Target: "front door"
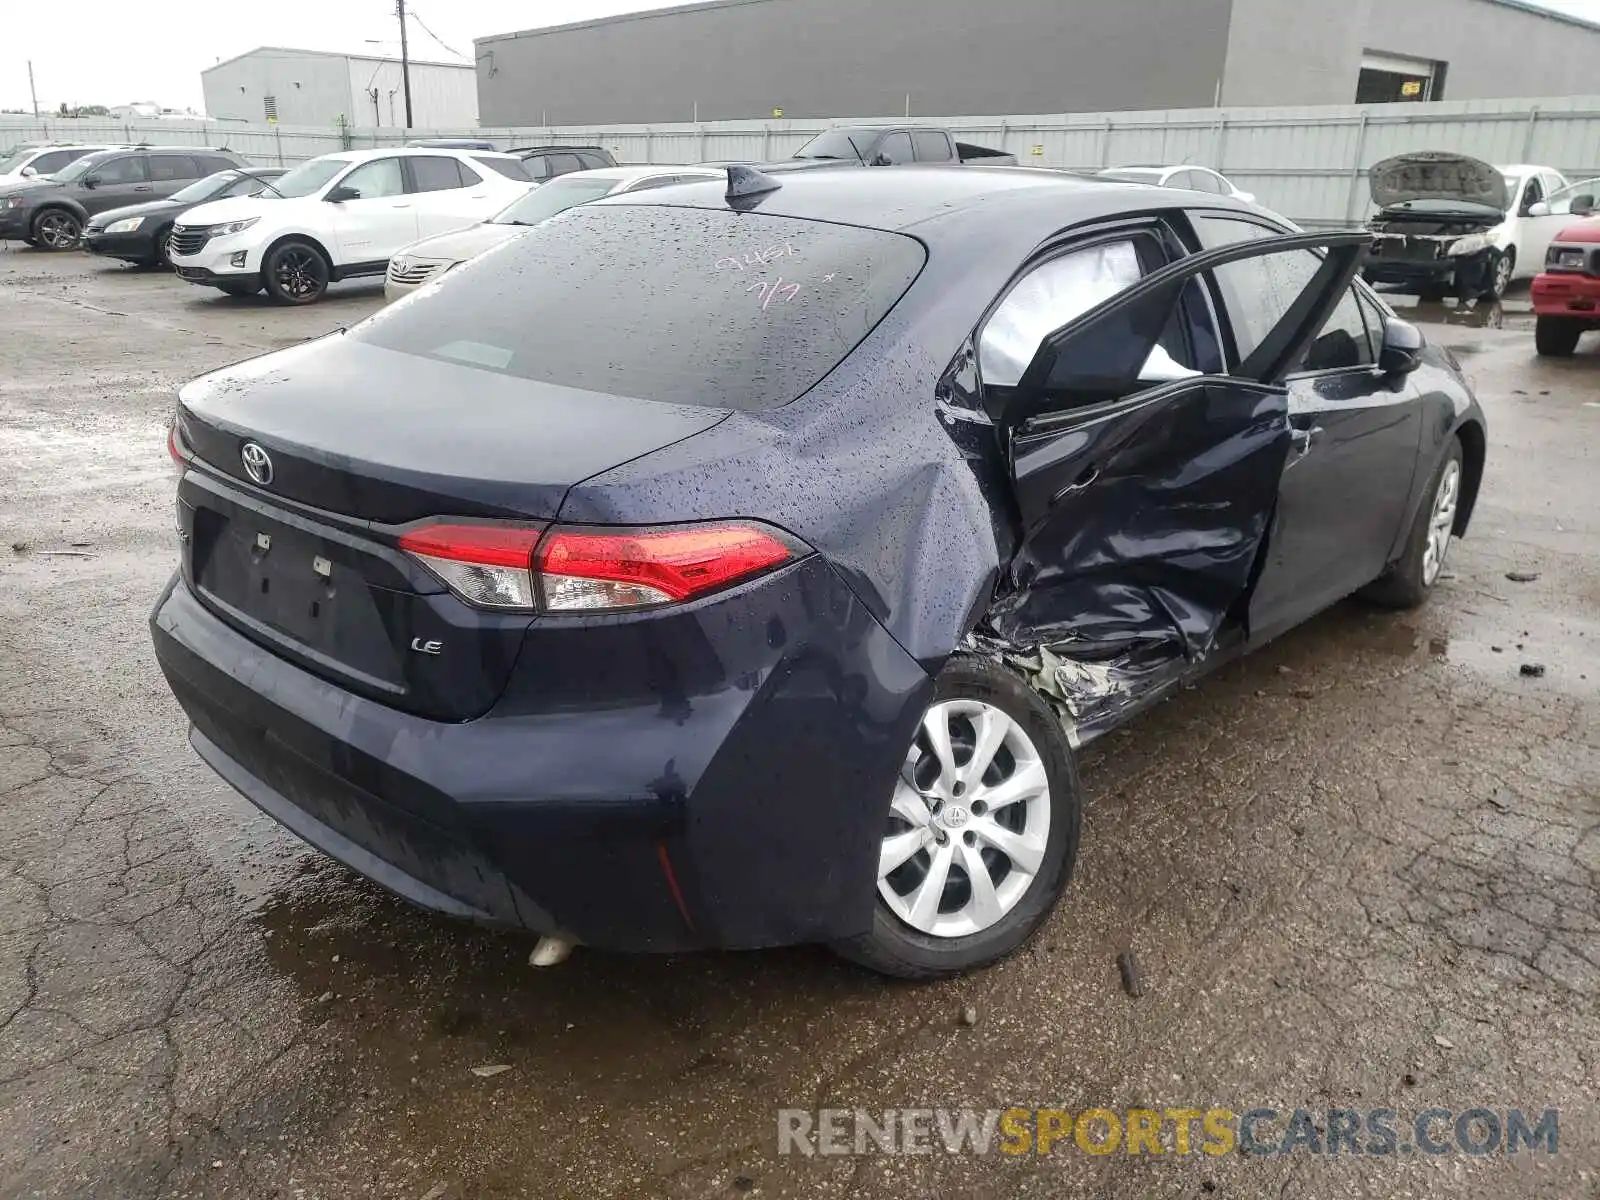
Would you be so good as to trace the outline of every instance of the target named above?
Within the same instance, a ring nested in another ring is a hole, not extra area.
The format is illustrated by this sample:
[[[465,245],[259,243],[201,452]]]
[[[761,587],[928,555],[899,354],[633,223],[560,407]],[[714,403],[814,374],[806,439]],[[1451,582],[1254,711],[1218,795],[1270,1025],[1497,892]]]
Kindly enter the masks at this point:
[[[1361,233],[1277,237],[1200,252],[1161,269],[1046,337],[1015,388],[1003,390],[999,422],[1006,432],[1021,537],[1002,593],[990,614],[993,631],[1012,646],[1040,648],[1041,686],[1062,698],[1078,720],[1078,737],[1092,737],[1214,648],[1229,618],[1242,619],[1292,446],[1289,388],[1281,382],[1350,283],[1366,239]],[[1278,260],[1316,249],[1326,253],[1251,351],[1229,371],[1210,358],[1218,345],[1209,288],[1198,283],[1229,264],[1261,259],[1271,270],[1287,270]]]
[[[396,251],[418,239],[419,229],[413,197],[407,192],[400,156],[372,160],[359,166],[340,179],[334,191],[354,190],[355,195],[330,204],[334,210],[333,223],[341,270],[366,267],[381,268]]]
[[[154,195],[148,178],[146,158],[140,154],[130,154],[98,163],[80,180],[77,198],[87,212],[92,215],[115,208],[141,203],[153,199]]]

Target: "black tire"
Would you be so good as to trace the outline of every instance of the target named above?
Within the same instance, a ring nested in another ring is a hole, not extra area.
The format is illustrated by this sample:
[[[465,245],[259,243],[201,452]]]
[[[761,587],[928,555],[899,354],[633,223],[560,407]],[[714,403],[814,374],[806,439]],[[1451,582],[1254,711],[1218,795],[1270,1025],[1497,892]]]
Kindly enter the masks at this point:
[[[251,281],[247,282],[229,282],[216,285],[221,291],[230,296],[241,298],[253,297],[261,291],[262,286],[259,281]]]
[[[1583,322],[1569,318],[1546,316],[1539,316],[1536,320],[1535,338],[1537,354],[1547,357],[1569,357],[1574,353],[1584,330]]]
[[[172,270],[172,264],[170,258],[170,241],[173,228],[169,225],[156,233],[154,241],[155,252],[152,266]]]
[[[327,261],[315,246],[305,240],[289,239],[272,248],[263,263],[262,276],[268,295],[277,303],[288,305],[305,305],[317,302],[326,293],[331,273]]]
[[[72,250],[78,246],[81,233],[81,223],[73,212],[60,208],[45,208],[34,217],[30,229],[36,247],[47,252],[54,252]]]
[[[1431,478],[1400,558],[1383,576],[1359,593],[1361,598],[1384,607],[1406,609],[1418,608],[1429,598],[1448,553],[1449,541],[1445,542],[1438,569],[1430,580],[1427,564],[1429,533],[1439,506],[1441,487],[1447,475],[1453,471],[1456,479],[1452,520],[1458,512],[1464,479],[1462,443],[1454,438],[1449,449]]]
[[[833,950],[841,956],[885,975],[908,979],[933,979],[993,964],[1023,946],[1043,923],[1069,884],[1079,844],[1082,798],[1072,753],[1060,722],[1045,700],[1009,669],[989,659],[963,656],[951,659],[938,679],[933,703],[954,700],[979,700],[999,710],[1015,722],[1036,750],[1048,780],[1050,821],[1040,866],[1012,907],[995,923],[975,933],[947,938],[920,931],[901,919],[878,893],[871,932],[833,944]],[[962,836],[973,845],[971,833]]]
[[[1515,248],[1509,248],[1496,257],[1488,266],[1488,272],[1483,289],[1478,299],[1493,301],[1502,300],[1508,290],[1515,267]]]

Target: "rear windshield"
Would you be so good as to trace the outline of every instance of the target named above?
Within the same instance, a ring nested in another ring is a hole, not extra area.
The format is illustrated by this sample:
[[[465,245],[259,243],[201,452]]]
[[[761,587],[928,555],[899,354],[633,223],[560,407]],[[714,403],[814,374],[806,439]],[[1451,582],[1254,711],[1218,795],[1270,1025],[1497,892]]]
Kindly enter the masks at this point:
[[[609,178],[575,177],[559,178],[520,197],[492,219],[495,224],[534,225],[557,215],[575,206],[605,197],[620,185],[621,181]]]
[[[926,258],[921,243],[902,234],[760,214],[609,202],[574,208],[444,277],[436,287],[361,324],[351,335],[385,348],[573,388],[681,404],[745,410],[775,408],[798,398],[832,370],[884,317],[914,281]]]

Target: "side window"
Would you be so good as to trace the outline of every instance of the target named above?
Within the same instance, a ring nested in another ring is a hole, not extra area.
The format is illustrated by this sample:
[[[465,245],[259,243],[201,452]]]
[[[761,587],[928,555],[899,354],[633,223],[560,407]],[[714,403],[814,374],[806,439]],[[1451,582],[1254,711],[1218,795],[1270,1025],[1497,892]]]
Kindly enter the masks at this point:
[[[918,131],[911,133],[917,162],[952,162],[952,153],[949,139],[946,134],[936,131]]]
[[[1530,206],[1543,198],[1544,192],[1538,176],[1531,176],[1527,182],[1521,199],[1520,211],[1525,213]]]
[[[1047,335],[1137,282],[1143,273],[1133,240],[1118,240],[1091,246],[1050,259],[1019,281],[1009,292],[984,327],[979,342],[979,365],[984,383],[997,386],[1017,386]]]
[[[531,178],[537,182],[543,182],[552,177],[552,168],[549,155],[536,155],[525,160],[525,166]]]
[[[39,175],[49,174],[61,169],[85,152],[79,151],[63,150],[65,151],[54,151],[39,155],[29,163]]]
[[[609,161],[608,157],[594,152],[580,152],[578,156],[583,165],[583,169],[603,169],[615,165]]]
[[[385,158],[369,162],[353,170],[340,181],[339,186],[354,189],[359,199],[371,199],[403,195],[405,191],[400,160],[396,158]]]
[[[440,156],[410,156],[410,163],[414,179],[416,192],[429,192],[458,189],[463,186],[457,159]]]
[[[1213,194],[1224,194],[1224,189],[1222,183],[1218,176],[1204,170],[1190,170],[1191,186],[1196,190]]]
[[[243,164],[230,158],[217,155],[196,155],[199,170],[202,176],[224,170],[232,170],[237,169]]]
[[[99,164],[91,169],[87,174],[92,175],[103,185],[112,185],[141,182],[147,178],[145,161],[142,157],[134,155],[110,160]]]
[[[914,161],[913,145],[909,133],[898,131],[886,134],[880,142],[875,155],[875,160],[880,161],[886,160],[891,165],[907,164]]]
[[[1191,190],[1196,190],[1192,172],[1186,171],[1176,171],[1167,176],[1164,186],[1172,188]]]
[[[1353,287],[1348,289],[1319,335],[1312,341],[1295,370],[1309,372],[1370,367],[1376,363],[1372,335]],[[1302,251],[1313,259],[1313,271],[1316,265],[1315,256]]]
[[[194,158],[186,155],[154,154],[149,157],[150,180],[157,182],[194,179],[199,177],[199,171]]]
[[[552,173],[557,176],[575,172],[584,169],[584,165],[581,159],[574,153],[559,153],[548,156]]]
[[[463,188],[475,186],[483,182],[483,176],[479,173],[458,160],[457,167]]]
[[[528,165],[516,160],[508,159],[497,159],[475,158],[475,162],[502,176],[522,182],[528,182],[533,178],[528,172]]]

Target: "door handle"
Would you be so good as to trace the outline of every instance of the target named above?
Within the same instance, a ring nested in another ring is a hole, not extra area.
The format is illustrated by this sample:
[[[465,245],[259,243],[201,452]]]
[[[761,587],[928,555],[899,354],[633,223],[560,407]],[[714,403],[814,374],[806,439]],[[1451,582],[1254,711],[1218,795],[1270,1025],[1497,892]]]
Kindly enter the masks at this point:
[[[1080,474],[1074,482],[1061,489],[1051,497],[1051,504],[1057,503],[1069,496],[1082,491],[1086,489],[1096,482],[1100,474],[1100,469],[1099,465],[1093,465]]]
[[[408,209],[413,206],[409,203],[395,203],[391,207],[398,210],[403,209]]]

